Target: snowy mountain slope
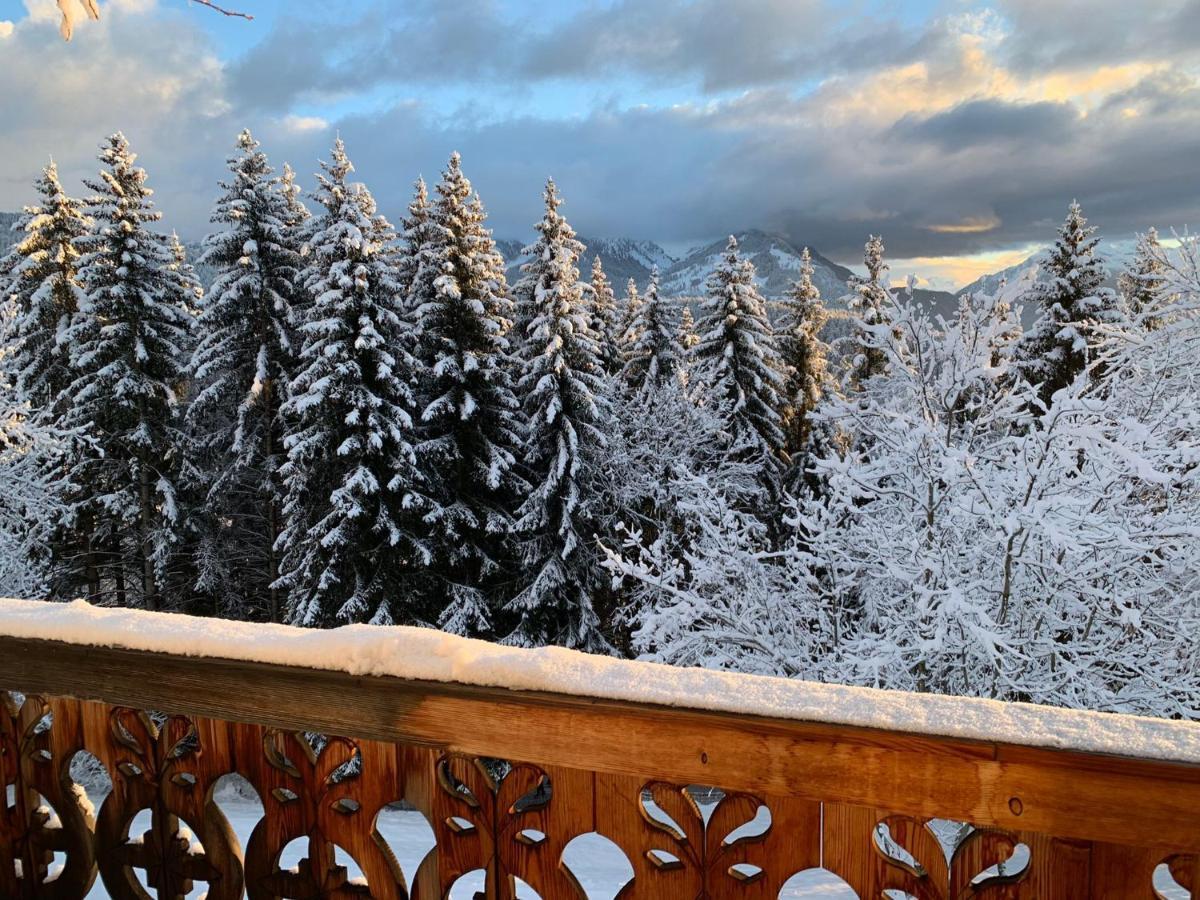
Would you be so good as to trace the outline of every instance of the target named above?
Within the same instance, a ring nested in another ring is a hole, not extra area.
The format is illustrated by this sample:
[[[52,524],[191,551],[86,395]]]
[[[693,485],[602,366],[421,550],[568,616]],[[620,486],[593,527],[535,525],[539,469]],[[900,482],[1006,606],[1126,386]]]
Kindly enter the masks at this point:
[[[1047,251],[1039,251],[1018,264],[1006,268],[993,273],[984,275],[956,292],[957,297],[970,295],[981,292],[989,294],[995,293],[1002,283],[1014,284],[1038,270],[1046,257]],[[1039,276],[1033,275],[1035,280]]]
[[[653,267],[657,265],[661,273],[665,272],[676,262],[662,247],[651,241],[622,238],[615,239],[591,238],[580,235],[579,240],[587,247],[579,264],[580,276],[588,278],[595,255],[600,255],[606,273],[615,290],[620,294],[629,278],[634,278],[640,286],[645,286]],[[520,266],[524,260],[521,252],[524,246],[523,242],[511,239],[496,240],[497,248],[507,262],[506,273],[510,286],[521,277]]]
[[[981,291],[992,294],[1004,279],[1011,285],[1035,270],[1034,281],[1042,280],[1040,266],[1047,256],[1049,250],[1045,249],[1033,254],[1021,262],[996,272],[982,276],[956,292],[955,296],[962,296]],[[1099,254],[1104,261],[1107,274],[1104,285],[1115,289],[1118,275],[1134,257],[1136,246],[1133,242],[1122,242],[1102,242],[1099,248]]]
[[[752,260],[757,271],[759,288],[767,298],[781,297],[799,275],[800,249],[781,235],[755,229],[736,233],[743,254]],[[668,296],[699,296],[704,294],[706,281],[725,251],[727,241],[723,238],[695,249],[666,272],[662,283],[663,293]],[[827,300],[836,298],[845,293],[850,270],[828,260],[813,249],[814,282]]]
[[[514,239],[495,239],[496,248],[506,262],[507,276],[511,285],[514,271],[519,276],[519,271],[515,267],[523,260],[522,251],[527,242]]]
[[[18,241],[21,236],[20,232],[13,230],[13,227],[19,219],[19,213],[14,213],[0,212],[0,255],[4,255],[8,248]]]
[[[736,234],[743,253],[753,261],[757,272],[759,288],[767,299],[777,299],[783,296],[798,275],[803,244],[791,241],[782,235],[754,229]],[[664,295],[669,296],[703,296],[706,280],[725,249],[727,240],[723,239],[695,250],[669,270],[664,281]],[[830,260],[809,245],[814,267],[813,281],[819,289],[827,307],[834,309],[844,308],[842,300],[848,292],[847,282],[853,274],[850,269]],[[956,307],[956,297],[948,292],[916,288],[913,295],[942,315],[950,315]]]

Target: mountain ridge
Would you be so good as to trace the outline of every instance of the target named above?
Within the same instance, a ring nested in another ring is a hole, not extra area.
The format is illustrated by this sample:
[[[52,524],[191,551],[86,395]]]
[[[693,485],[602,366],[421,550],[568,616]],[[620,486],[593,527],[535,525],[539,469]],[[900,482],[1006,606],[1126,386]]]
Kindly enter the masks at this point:
[[[650,276],[652,262],[660,267],[660,292],[666,298],[691,298],[704,296],[708,278],[725,251],[728,237],[695,247],[680,259],[675,259],[653,241],[634,241],[627,239],[590,239],[580,235],[580,240],[587,248],[579,264],[580,273],[587,278],[594,257],[599,254],[610,281],[619,294],[631,276],[643,289]],[[759,229],[747,229],[734,233],[743,255],[755,264],[757,285],[767,300],[780,300],[799,276],[802,245],[783,234]],[[813,280],[830,309],[845,308],[844,299],[849,292],[847,283],[854,274],[850,269],[831,260],[808,244],[814,268]],[[511,285],[521,277],[522,243],[512,239],[497,239],[497,247],[507,262],[506,270]],[[943,315],[950,315],[958,302],[951,292],[918,288],[914,292],[915,297]]]

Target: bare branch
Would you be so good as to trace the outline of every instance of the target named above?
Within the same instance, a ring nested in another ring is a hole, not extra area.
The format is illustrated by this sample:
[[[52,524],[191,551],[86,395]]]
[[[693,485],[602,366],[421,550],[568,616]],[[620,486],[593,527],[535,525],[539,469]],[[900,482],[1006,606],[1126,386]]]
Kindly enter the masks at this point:
[[[57,0],[57,4],[62,13],[62,19],[60,25],[60,32],[65,41],[70,41],[73,33],[74,24],[79,16],[77,4],[82,8],[87,17],[97,21],[100,17],[100,11],[96,0]],[[255,17],[250,14],[236,10],[225,8],[210,0],[188,0],[189,3],[195,3],[206,7],[227,17],[237,17],[250,21]]]
[[[237,17],[249,20],[253,20],[254,16],[250,14],[235,10],[226,9],[208,0],[189,0],[189,2],[193,2],[209,8],[228,17]]]

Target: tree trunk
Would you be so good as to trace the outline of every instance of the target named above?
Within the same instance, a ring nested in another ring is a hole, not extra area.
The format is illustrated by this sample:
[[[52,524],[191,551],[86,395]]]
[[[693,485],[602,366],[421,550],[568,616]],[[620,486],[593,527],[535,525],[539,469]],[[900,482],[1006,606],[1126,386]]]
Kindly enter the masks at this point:
[[[268,529],[269,533],[268,560],[268,572],[270,581],[268,591],[269,611],[270,621],[279,622],[279,590],[274,586],[279,575],[277,554],[275,548],[275,543],[279,533],[278,524],[278,517],[275,499],[271,497],[267,502]]]
[[[115,588],[117,606],[124,607],[128,606],[124,567],[124,561],[121,549],[120,536],[114,536],[110,544],[110,556]]]
[[[151,532],[151,493],[148,470],[143,463],[139,468],[140,512],[139,516],[140,536],[140,552],[142,564],[143,595],[145,604],[149,609],[158,610],[160,605],[152,555],[150,550]]]

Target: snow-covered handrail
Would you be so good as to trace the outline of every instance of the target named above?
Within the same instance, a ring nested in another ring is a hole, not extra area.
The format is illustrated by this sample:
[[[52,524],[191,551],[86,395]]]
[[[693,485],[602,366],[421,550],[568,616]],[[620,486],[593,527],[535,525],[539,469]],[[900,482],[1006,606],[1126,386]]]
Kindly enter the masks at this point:
[[[989,875],[971,890],[1013,881],[1004,897],[1149,896],[1156,866],[1168,863],[1178,883],[1200,890],[1200,724],[835,686],[615,660],[558,649],[516,650],[420,629],[351,627],[324,632],[66,604],[0,599],[0,688],[38,695],[0,711],[0,773],[19,799],[0,819],[0,897],[40,897],[52,850],[69,849],[53,897],[82,897],[98,866],[112,897],[141,896],[115,888],[136,868],[167,874],[158,895],[175,897],[179,879],[208,881],[210,897],[343,895],[304,893],[337,876],[332,844],[350,852],[376,897],[406,897],[403,876],[373,838],[375,813],[401,798],[426,813],[438,845],[411,879],[413,896],[442,896],[466,872],[479,867],[488,873],[487,897],[509,897],[513,877],[532,885],[545,900],[581,896],[560,856],[575,836],[597,830],[625,850],[635,874],[629,897],[775,897],[790,874],[823,864],[866,898],[891,888],[922,897],[954,897],[1021,843],[1030,848],[1024,868]],[[227,841],[210,788],[230,771],[244,775],[264,799],[265,817],[244,857]],[[70,780],[69,760],[86,748],[113,774],[113,792],[93,822]],[[958,819],[982,827],[961,839],[949,865],[924,823],[933,818]],[[297,837],[308,837],[310,855],[299,871],[280,870],[278,852]],[[127,829],[140,808],[153,811],[154,834],[127,851]],[[715,812],[703,816],[688,785],[715,785],[725,793]],[[763,805],[772,823],[761,835],[724,842]],[[199,837],[203,850],[172,855],[179,819]],[[876,837],[881,822],[919,867]],[[337,735],[318,754],[300,731]],[[164,723],[131,711],[147,708],[171,715]],[[352,757],[349,778],[332,777]]]

